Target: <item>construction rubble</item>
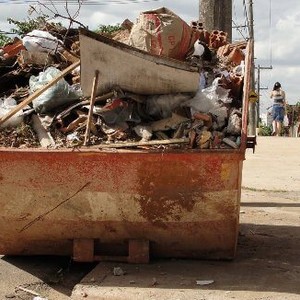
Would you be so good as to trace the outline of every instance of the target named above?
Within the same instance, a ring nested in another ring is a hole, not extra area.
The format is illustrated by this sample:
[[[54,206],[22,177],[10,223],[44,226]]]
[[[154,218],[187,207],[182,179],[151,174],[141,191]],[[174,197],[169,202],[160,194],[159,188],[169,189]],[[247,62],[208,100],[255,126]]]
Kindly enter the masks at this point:
[[[244,67],[245,62],[246,42],[229,44],[226,32],[216,30],[211,33],[202,28],[202,24],[196,21],[186,24],[190,33],[190,41],[179,53],[172,50],[163,52],[143,47],[143,40],[140,17],[136,23],[125,19],[121,30],[109,36],[113,39],[156,55],[166,56],[183,61],[199,70],[200,78],[198,91],[194,93],[158,94],[144,95],[136,94],[129,90],[122,90],[115,81],[115,87],[107,93],[95,95],[91,104],[92,95],[86,98],[81,90],[80,79],[80,53],[79,30],[53,26],[47,26],[31,32],[21,38],[17,38],[0,49],[0,146],[10,148],[38,148],[57,149],[69,147],[122,148],[163,149],[167,148],[184,149],[238,149],[241,143]],[[56,83],[51,84],[56,77],[61,77]],[[45,91],[36,96],[41,89]],[[178,43],[183,43],[182,36]],[[69,72],[64,71],[69,68]]]

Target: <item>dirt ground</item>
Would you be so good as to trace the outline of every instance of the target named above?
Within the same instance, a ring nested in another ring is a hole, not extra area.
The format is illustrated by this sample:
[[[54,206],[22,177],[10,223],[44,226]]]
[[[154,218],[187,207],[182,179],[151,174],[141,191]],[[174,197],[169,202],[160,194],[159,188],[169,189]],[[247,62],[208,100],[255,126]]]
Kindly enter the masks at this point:
[[[67,257],[0,257],[0,299],[33,299],[38,295],[47,299],[149,299],[176,300],[195,299],[199,300],[230,299],[300,299],[300,164],[300,138],[258,138],[258,140],[258,145],[254,154],[247,150],[243,173],[240,219],[240,228],[236,258],[232,261],[158,260],[146,265],[134,265],[114,263],[84,264],[74,263]],[[114,277],[112,270],[119,266],[126,274]],[[209,285],[202,285],[206,280]]]

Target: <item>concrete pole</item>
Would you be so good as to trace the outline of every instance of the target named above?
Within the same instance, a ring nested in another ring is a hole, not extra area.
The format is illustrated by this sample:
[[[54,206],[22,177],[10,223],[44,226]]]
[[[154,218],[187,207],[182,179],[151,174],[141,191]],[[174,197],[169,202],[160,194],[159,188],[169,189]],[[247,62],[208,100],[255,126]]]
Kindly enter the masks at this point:
[[[203,23],[203,28],[209,31],[215,30],[219,30],[224,31],[228,33],[228,41],[231,42],[232,40],[232,0],[200,0],[199,5],[199,21]]]
[[[258,64],[257,71],[257,93],[258,97],[257,106],[257,127],[259,127],[260,108],[261,103],[260,98],[260,91],[262,90],[266,90],[269,88],[265,87],[261,87],[260,82],[261,80],[260,71],[264,69],[272,69],[272,66],[267,67],[263,67],[259,65]]]
[[[254,102],[250,102],[249,105],[249,116],[248,133],[251,137],[252,136],[256,135],[257,115],[256,103]],[[249,16],[249,35],[250,39],[254,41],[254,35],[253,6],[253,1],[249,0],[248,4]],[[255,89],[255,74],[254,53],[254,46],[253,49],[251,67],[251,79],[250,87],[253,92]]]
[[[259,127],[260,111],[260,65],[258,65],[257,72],[258,72],[257,75],[257,93],[258,97],[257,104],[257,121],[256,119],[257,123],[257,128]]]

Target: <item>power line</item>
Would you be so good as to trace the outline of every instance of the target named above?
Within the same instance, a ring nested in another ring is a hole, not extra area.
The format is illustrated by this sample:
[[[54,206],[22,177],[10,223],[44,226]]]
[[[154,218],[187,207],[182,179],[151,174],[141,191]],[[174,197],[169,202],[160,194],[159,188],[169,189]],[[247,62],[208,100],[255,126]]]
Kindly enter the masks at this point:
[[[245,21],[245,26],[248,30],[248,36],[250,36],[250,24],[248,14],[246,2],[247,1],[243,0],[244,13]]]
[[[244,40],[248,40],[249,38],[249,23],[248,12],[247,12],[245,0],[242,1],[244,2],[239,2],[243,4],[243,8],[244,15],[245,16],[241,17],[240,13],[238,18],[237,12],[236,1],[233,1],[233,11],[234,19],[237,21],[232,20],[233,25],[232,28],[237,30]],[[244,18],[243,22],[245,23],[243,25],[239,25],[236,23],[243,23],[239,20],[242,19]],[[239,10],[240,12],[240,9]]]
[[[269,32],[270,36],[270,40],[269,44],[270,50],[270,65],[272,65],[272,7],[271,0],[270,0],[269,5],[269,22],[270,34]]]
[[[158,2],[162,0],[117,0],[105,1],[87,0],[83,1],[77,0],[66,0],[68,1],[60,0],[48,0],[44,1],[28,0],[9,0],[11,1],[4,0],[0,0],[0,4],[13,4],[17,5],[24,4],[33,4],[54,5],[79,5],[77,4],[86,5],[91,5],[95,6],[102,5],[119,4],[123,5],[128,4],[135,4],[151,2]]]

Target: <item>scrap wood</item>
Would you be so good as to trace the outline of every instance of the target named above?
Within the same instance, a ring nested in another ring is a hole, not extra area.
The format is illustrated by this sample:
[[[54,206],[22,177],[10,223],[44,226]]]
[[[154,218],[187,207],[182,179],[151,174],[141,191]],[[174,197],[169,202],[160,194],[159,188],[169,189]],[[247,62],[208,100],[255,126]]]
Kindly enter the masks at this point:
[[[86,130],[84,140],[84,146],[85,144],[86,146],[90,139],[90,133],[92,118],[93,114],[93,110],[95,101],[96,92],[98,84],[99,71],[97,69],[95,72],[95,76],[94,76],[92,89],[90,103],[89,111],[88,116]]]
[[[78,118],[69,123],[68,126],[59,128],[60,131],[64,133],[67,133],[72,131],[79,127],[81,124],[85,124],[87,120],[88,117],[84,114],[79,111],[76,111]]]
[[[69,107],[65,110],[63,111],[58,115],[57,115],[56,119],[60,119],[65,117],[66,116],[73,110],[82,106],[90,104],[90,100],[86,100],[75,104]],[[116,92],[114,91],[107,93],[101,96],[97,96],[95,99],[95,103],[97,102],[101,102],[106,100],[114,96],[116,96]]]
[[[189,143],[189,138],[180,138],[178,139],[157,140],[146,141],[134,142],[122,142],[117,143],[105,144],[97,145],[97,147],[101,149],[110,148],[116,148],[133,147],[142,146],[155,145],[159,145],[178,144]]]
[[[3,53],[3,57],[6,59],[13,57],[15,57],[22,49],[26,49],[25,48],[23,45],[22,40],[15,38],[13,43],[6,44],[2,49]]]
[[[55,144],[53,137],[51,135],[43,126],[40,119],[39,118],[35,113],[33,116],[32,114],[33,127],[38,137],[40,143],[42,147],[46,148],[50,146],[54,146]]]
[[[26,288],[19,286],[15,288],[16,291],[20,290],[35,296],[40,296],[40,294],[36,292]]]
[[[43,87],[32,94],[26,99],[24,100],[20,103],[13,109],[5,115],[4,116],[0,118],[0,125],[2,124],[31,102],[39,96],[45,91],[55,84],[66,75],[76,68],[76,67],[80,65],[80,61],[78,61],[71,65],[61,72],[61,74],[55,78]]]

